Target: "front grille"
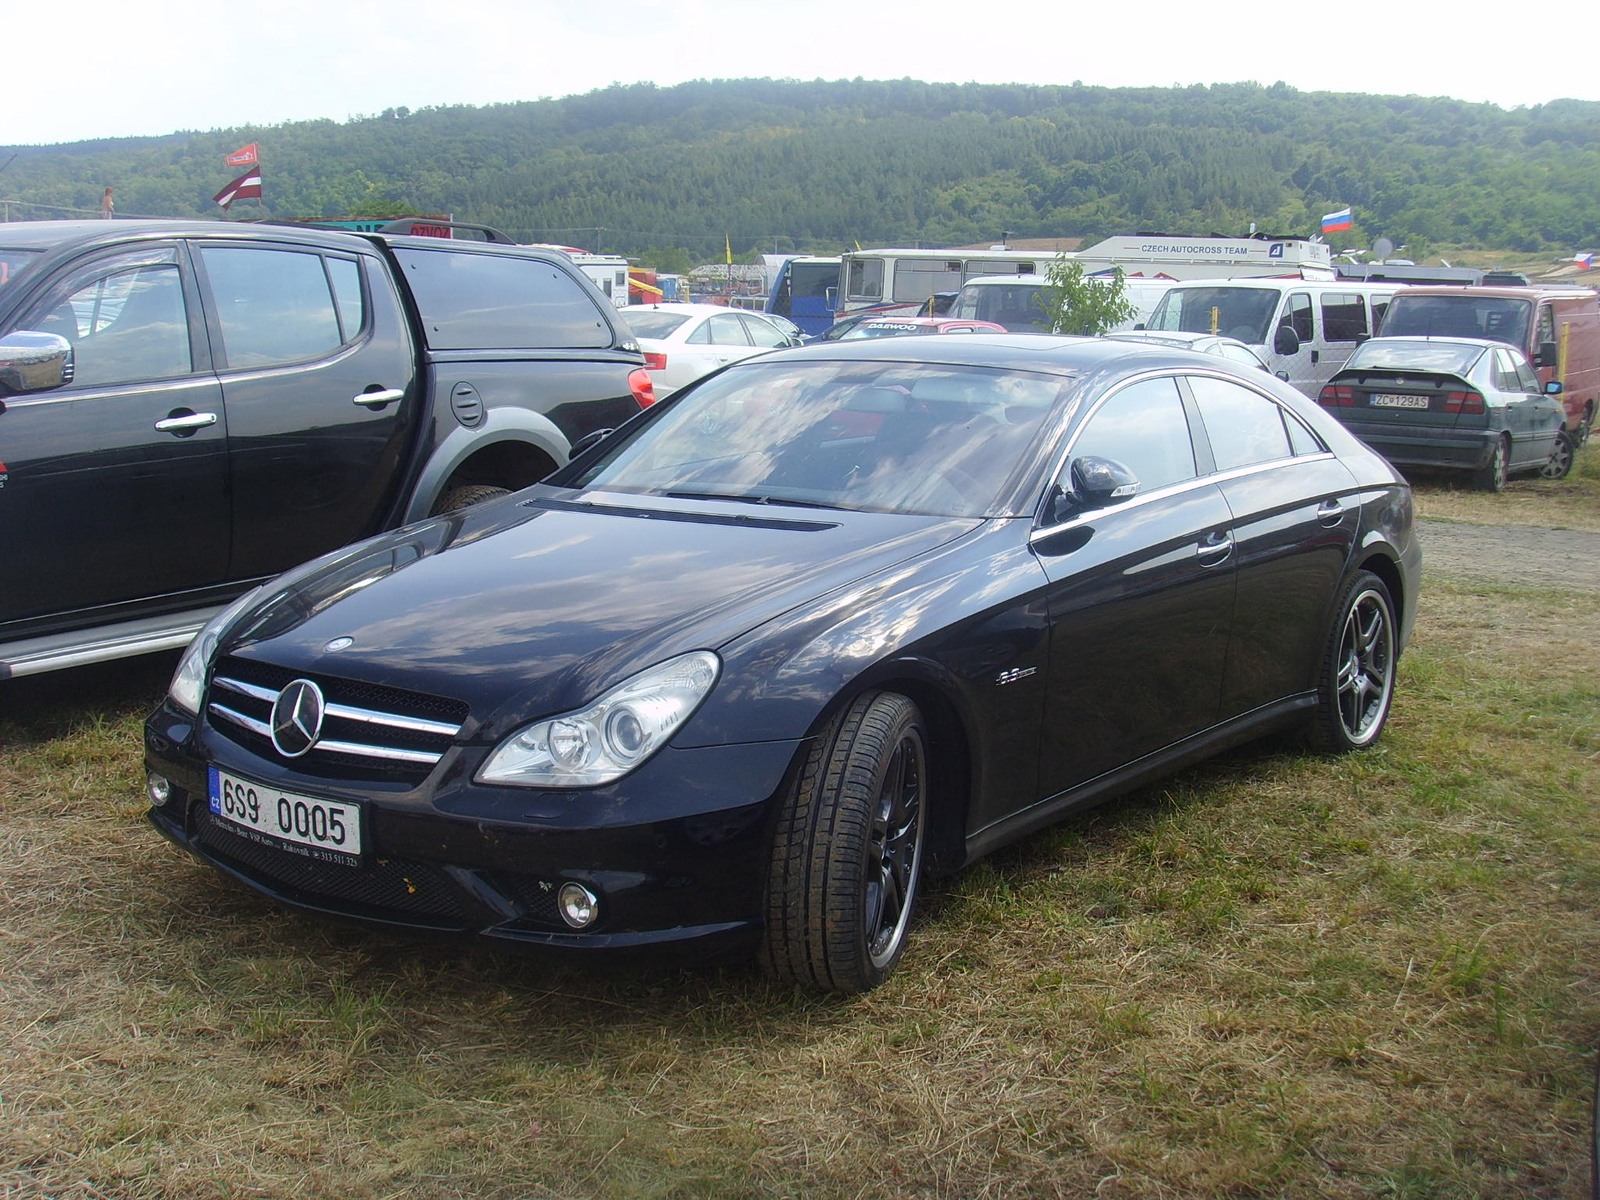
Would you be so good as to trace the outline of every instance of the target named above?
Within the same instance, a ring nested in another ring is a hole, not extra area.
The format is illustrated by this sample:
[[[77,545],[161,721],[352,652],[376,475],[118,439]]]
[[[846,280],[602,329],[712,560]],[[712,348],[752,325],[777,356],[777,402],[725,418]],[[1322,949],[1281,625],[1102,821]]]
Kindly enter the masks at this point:
[[[269,664],[229,656],[217,664],[206,706],[215,728],[257,755],[277,762],[292,763],[296,770],[323,777],[350,780],[378,777],[413,784],[422,782],[452,743],[469,711],[465,702],[337,677],[301,673]],[[304,755],[290,760],[278,752],[271,739],[271,709],[280,689],[299,677],[311,679],[322,691],[327,706],[318,744]]]
[[[521,873],[497,873],[490,880],[498,890],[522,910],[519,923],[556,929],[565,931],[569,928],[560,917],[556,895],[559,882]]]
[[[207,851],[266,886],[286,889],[302,899],[327,901],[329,907],[362,909],[411,918],[434,918],[462,924],[480,924],[485,914],[464,898],[462,891],[440,868],[415,861],[373,857],[359,865],[324,862],[277,846],[265,845],[216,820],[202,801],[194,807],[195,840]]]

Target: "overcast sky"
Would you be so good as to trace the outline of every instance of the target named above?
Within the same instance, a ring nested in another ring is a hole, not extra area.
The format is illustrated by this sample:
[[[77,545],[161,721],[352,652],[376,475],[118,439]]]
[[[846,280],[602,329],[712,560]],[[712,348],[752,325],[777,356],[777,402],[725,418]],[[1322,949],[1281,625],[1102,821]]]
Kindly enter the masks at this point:
[[[46,143],[376,114],[387,108],[506,102],[570,95],[621,82],[753,77],[1050,83],[1125,86],[1283,80],[1300,89],[1451,96],[1515,107],[1566,97],[1600,100],[1600,77],[1576,50],[1589,36],[1571,27],[1568,57],[1523,17],[1517,33],[1547,43],[1540,49],[1490,36],[1487,8],[1414,0],[1349,7],[1350,19],[1332,21],[1327,6],[1244,0],[1216,4],[1155,0],[1129,5],[1020,0],[1005,4],[889,3],[866,0],[454,0],[281,0],[255,5],[173,0],[157,6],[84,0],[62,9],[36,8],[5,54],[6,105],[0,119],[0,145]],[[1589,5],[1561,5],[1569,15],[1582,11],[1592,34],[1597,22]]]

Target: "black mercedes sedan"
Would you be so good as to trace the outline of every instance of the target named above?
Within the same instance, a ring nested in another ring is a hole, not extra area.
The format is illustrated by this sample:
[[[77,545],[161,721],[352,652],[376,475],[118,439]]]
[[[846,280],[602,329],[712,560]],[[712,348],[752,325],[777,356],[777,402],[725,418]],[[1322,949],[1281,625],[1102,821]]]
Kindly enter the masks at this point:
[[[290,905],[391,926],[486,935],[580,955],[752,953],[778,978],[850,993],[880,984],[903,954],[922,876],[952,870],[1085,807],[1266,731],[1299,728],[1323,752],[1358,751],[1380,737],[1415,610],[1420,568],[1409,487],[1383,460],[1285,383],[1213,356],[1107,340],[974,334],[811,346],[736,363],[651,408],[536,487],[394,531],[304,565],[238,600],[192,643],[145,735],[152,821],[164,835],[227,874]]]

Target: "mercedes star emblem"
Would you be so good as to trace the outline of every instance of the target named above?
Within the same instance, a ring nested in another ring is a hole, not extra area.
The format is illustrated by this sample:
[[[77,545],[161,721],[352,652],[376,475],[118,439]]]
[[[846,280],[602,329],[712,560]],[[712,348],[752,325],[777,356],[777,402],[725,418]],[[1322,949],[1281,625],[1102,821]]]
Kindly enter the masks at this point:
[[[324,711],[324,698],[316,684],[306,679],[296,679],[284,687],[279,693],[271,711],[271,740],[280,753],[289,758],[299,757],[313,748],[321,734]]]

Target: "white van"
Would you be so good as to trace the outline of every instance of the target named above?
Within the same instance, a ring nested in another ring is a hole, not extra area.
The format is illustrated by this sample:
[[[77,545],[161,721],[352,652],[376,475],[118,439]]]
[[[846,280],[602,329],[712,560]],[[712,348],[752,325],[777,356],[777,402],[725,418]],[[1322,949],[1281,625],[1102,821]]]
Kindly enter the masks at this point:
[[[1044,289],[1048,287],[1048,277],[1038,274],[980,276],[964,283],[947,315],[953,318],[984,320],[999,324],[1012,332],[1050,332],[1043,308]],[[1107,332],[1133,328],[1136,324],[1147,321],[1158,300],[1173,286],[1173,281],[1136,278],[1124,278],[1125,295],[1136,305],[1135,315]]]
[[[1190,280],[1170,285],[1144,325],[1153,330],[1172,330],[1223,335],[1250,344],[1268,363],[1271,369],[1314,400],[1330,377],[1340,370],[1359,342],[1374,333],[1392,296],[1405,285],[1275,279]]]

